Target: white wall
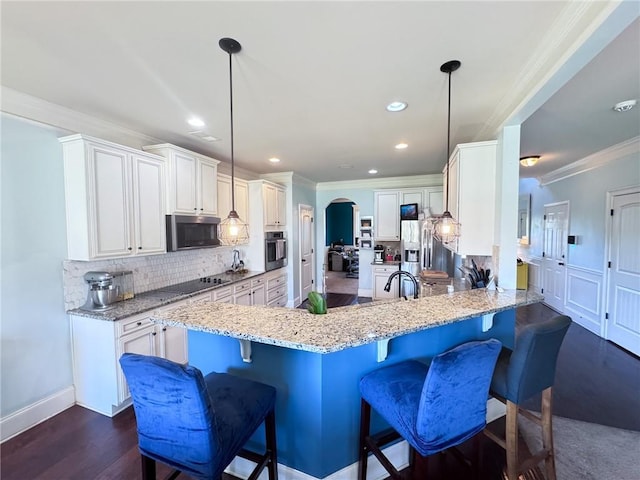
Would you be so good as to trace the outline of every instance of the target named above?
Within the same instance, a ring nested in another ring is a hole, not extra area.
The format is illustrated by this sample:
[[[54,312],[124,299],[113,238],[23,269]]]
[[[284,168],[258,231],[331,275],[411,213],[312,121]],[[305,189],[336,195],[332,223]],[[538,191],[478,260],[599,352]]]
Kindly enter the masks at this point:
[[[622,149],[613,148],[591,156],[587,162],[581,161],[582,173],[574,173],[578,170],[566,170],[573,175],[539,186],[537,179],[524,179],[520,181],[520,194],[531,193],[531,244],[519,247],[519,256],[535,265],[529,279],[529,284],[538,288],[542,286],[541,269],[537,268],[542,259],[544,224],[544,205],[568,200],[570,206],[569,235],[577,235],[578,244],[568,246],[567,261],[566,313],[579,323],[599,335],[605,311],[606,253],[605,249],[607,216],[609,212],[607,204],[607,192],[628,187],[640,185],[640,165],[639,142],[637,138],[633,145],[626,144]]]
[[[63,297],[62,263],[66,253],[66,233],[62,149],[54,130],[5,114],[0,117],[2,138],[1,155],[2,208],[1,283],[0,290],[1,308],[1,362],[0,373],[2,385],[0,411],[3,421],[3,433],[7,415],[68,389],[72,384],[72,372],[68,317],[65,313]]]

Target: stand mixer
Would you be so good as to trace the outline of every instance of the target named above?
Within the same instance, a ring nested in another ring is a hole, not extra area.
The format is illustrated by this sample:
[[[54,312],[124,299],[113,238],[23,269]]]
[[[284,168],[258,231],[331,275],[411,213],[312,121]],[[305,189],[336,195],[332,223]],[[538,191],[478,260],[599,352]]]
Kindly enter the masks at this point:
[[[87,300],[81,309],[93,311],[98,310],[102,311],[111,308],[111,305],[119,301],[125,300],[133,297],[133,273],[130,271],[110,272],[100,271],[92,271],[85,273],[83,278],[88,285],[88,291]]]

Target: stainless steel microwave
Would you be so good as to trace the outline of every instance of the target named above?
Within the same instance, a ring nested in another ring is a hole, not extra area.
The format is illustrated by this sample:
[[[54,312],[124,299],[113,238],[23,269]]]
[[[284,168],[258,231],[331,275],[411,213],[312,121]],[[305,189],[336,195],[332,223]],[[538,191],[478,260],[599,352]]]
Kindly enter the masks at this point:
[[[191,249],[216,247],[220,245],[218,237],[218,226],[221,220],[217,217],[209,216],[166,215],[166,228],[167,252]]]
[[[266,232],[265,245],[265,270],[268,271],[281,268],[287,265],[287,242],[285,237],[285,233],[280,231],[281,232]]]

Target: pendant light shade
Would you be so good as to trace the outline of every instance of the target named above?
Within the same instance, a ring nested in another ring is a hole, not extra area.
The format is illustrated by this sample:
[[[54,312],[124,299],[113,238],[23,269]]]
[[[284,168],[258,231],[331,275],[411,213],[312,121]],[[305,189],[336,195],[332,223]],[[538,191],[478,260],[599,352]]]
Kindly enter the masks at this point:
[[[241,49],[240,43],[233,39],[229,38],[222,38],[219,42],[219,47],[229,55],[230,115],[231,171],[231,210],[226,218],[219,224],[218,231],[218,235],[221,245],[231,246],[235,245],[248,243],[249,238],[248,225],[240,218],[235,209],[235,190],[234,167],[234,133],[233,110],[233,91],[232,68],[232,54],[238,53]]]
[[[460,61],[452,60],[443,64],[440,68],[441,72],[448,74],[448,113],[447,136],[447,183],[445,195],[445,211],[434,225],[434,236],[444,244],[448,244],[454,242],[460,235],[460,225],[453,217],[449,211],[448,200],[448,194],[450,181],[449,174],[450,140],[451,95],[451,73],[457,70],[461,65]]]

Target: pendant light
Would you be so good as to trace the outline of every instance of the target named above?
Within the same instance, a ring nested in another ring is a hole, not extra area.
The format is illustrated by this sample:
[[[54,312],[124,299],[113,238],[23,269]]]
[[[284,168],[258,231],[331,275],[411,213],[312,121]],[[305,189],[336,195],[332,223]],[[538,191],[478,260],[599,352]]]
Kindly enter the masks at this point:
[[[229,57],[230,112],[230,119],[231,159],[231,210],[226,218],[219,224],[218,231],[218,235],[221,245],[234,245],[247,243],[249,239],[248,228],[246,223],[240,218],[235,209],[234,160],[234,134],[233,111],[233,92],[232,69],[232,54],[238,53],[241,49],[240,43],[231,38],[223,38],[219,40],[219,45],[222,50],[228,53]]]
[[[449,184],[451,179],[449,177],[450,135],[451,99],[451,73],[455,71],[461,66],[461,62],[457,60],[452,60],[445,63],[440,67],[440,71],[448,74],[448,80],[449,84],[448,89],[448,113],[447,136],[447,162],[446,166],[447,176],[447,183],[445,195],[445,211],[435,224],[434,236],[444,244],[448,244],[454,242],[460,235],[460,224],[454,219],[449,211],[448,200]]]

